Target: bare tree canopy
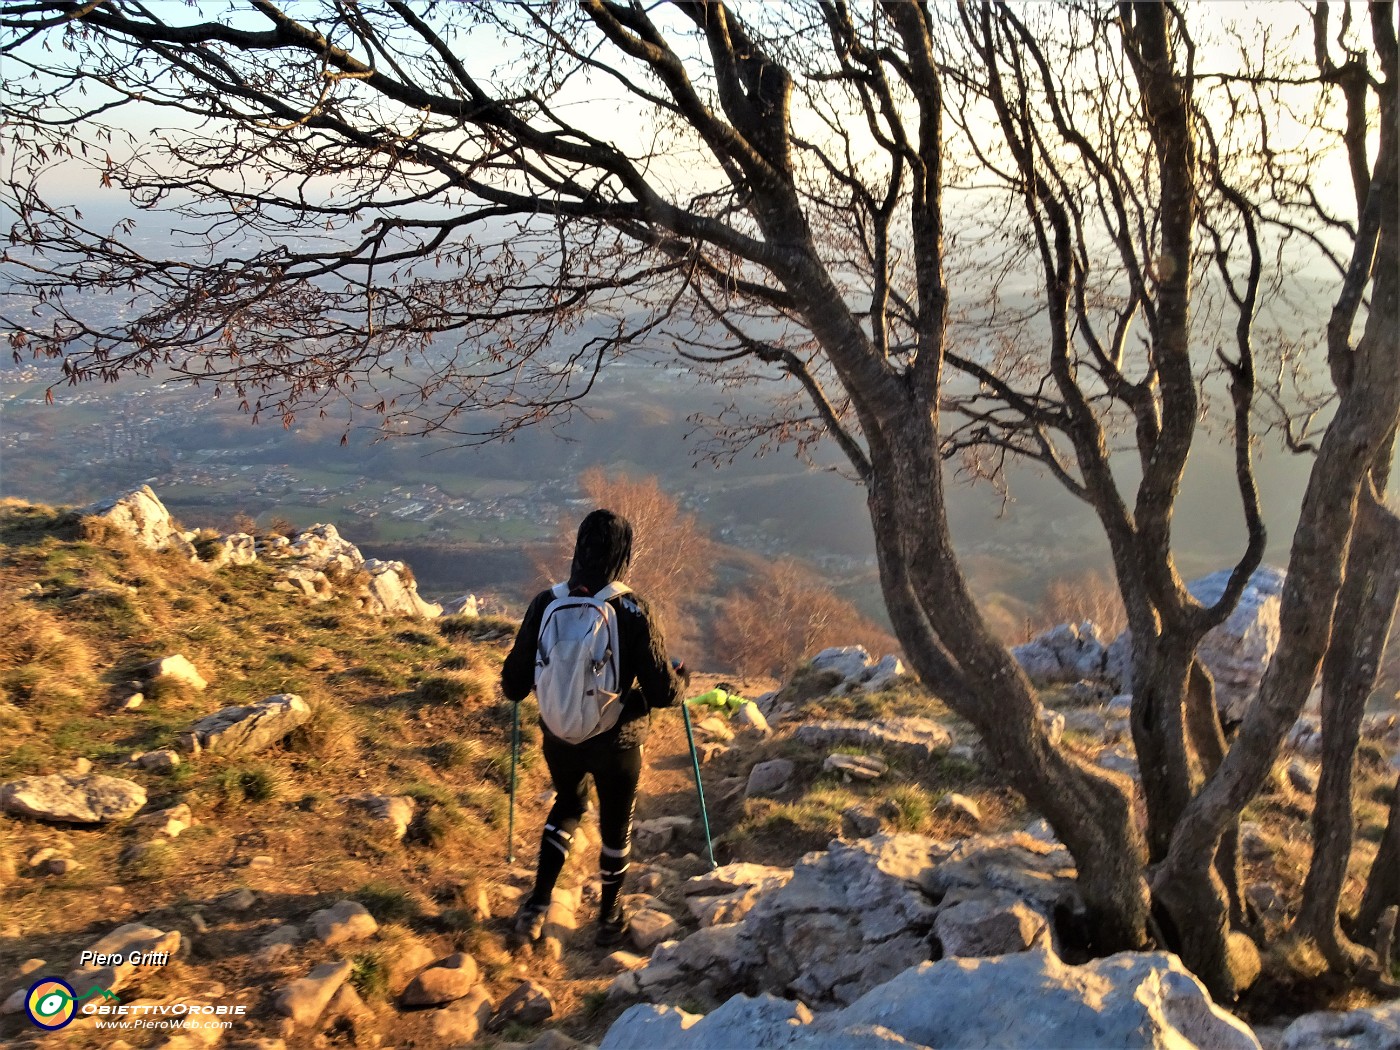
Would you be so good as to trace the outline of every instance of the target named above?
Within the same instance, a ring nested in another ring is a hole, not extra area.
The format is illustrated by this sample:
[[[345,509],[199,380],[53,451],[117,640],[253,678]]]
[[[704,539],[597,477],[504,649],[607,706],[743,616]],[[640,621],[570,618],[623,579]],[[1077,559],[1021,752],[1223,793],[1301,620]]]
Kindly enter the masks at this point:
[[[1226,998],[1257,973],[1233,840],[1240,812],[1261,786],[1324,658],[1348,571],[1384,576],[1394,549],[1350,542],[1359,507],[1382,504],[1400,401],[1400,198],[1396,178],[1397,56],[1394,5],[1304,11],[1293,28],[1256,39],[1203,11],[1153,3],[1022,8],[1005,4],[624,2],[447,4],[390,0],[172,5],[19,0],[0,11],[8,83],[6,203],[14,210],[3,317],[16,352],[58,357],[74,382],[160,368],[228,390],[256,416],[355,405],[427,429],[488,438],[571,411],[615,353],[668,353],[731,386],[785,378],[772,415],[713,420],[721,443],[831,440],[865,488],[889,617],[914,670],[980,732],[995,762],[1074,852],[1097,951],[1165,943]],[[1099,516],[1133,637],[1133,734],[1143,772],[1141,787],[1048,741],[1037,695],[978,610],[948,530],[944,460],[993,476],[1008,455],[1038,461]],[[1281,651],[1236,738],[1226,737],[1196,645],[1229,614],[1261,559],[1265,540],[1251,457],[1261,427],[1317,457],[1290,558]],[[1185,590],[1171,551],[1175,500],[1204,419],[1228,437],[1236,486],[1219,511],[1239,518],[1245,535],[1222,598],[1204,606]],[[171,244],[140,215],[105,224],[62,200],[60,176],[75,170],[172,225]],[[1301,403],[1287,391],[1292,368],[1310,356],[1326,374]],[[1311,339],[1292,314],[1322,298],[1332,311]],[[1367,666],[1334,670],[1342,695],[1364,690]],[[1351,184],[1344,194],[1325,190],[1328,149]]]

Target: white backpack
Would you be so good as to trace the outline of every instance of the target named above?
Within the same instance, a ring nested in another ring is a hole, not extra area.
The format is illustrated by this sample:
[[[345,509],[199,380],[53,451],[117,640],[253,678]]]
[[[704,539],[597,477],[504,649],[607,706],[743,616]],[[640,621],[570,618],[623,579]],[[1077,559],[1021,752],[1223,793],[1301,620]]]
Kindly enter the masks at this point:
[[[544,610],[538,639],[535,672],[535,690],[543,723],[554,736],[569,743],[579,743],[612,728],[621,716],[618,626],[616,613],[607,600],[630,592],[630,588],[620,583],[611,583],[593,596],[570,596],[566,582],[552,587],[553,599]]]

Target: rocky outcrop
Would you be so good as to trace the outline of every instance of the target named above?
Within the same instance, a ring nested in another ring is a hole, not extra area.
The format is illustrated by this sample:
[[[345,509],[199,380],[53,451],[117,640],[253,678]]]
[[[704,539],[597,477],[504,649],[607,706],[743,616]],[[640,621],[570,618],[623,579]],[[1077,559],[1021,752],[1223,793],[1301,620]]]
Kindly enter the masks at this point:
[[[1039,686],[1072,683],[1104,676],[1108,651],[1096,625],[1089,620],[1079,624],[1059,624],[1024,644],[1013,648],[1012,653],[1033,683]]]
[[[311,710],[302,698],[294,694],[276,694],[256,704],[224,708],[198,721],[180,738],[182,746],[195,753],[204,750],[227,754],[247,754],[263,749],[281,740],[310,718]]]
[[[1216,703],[1225,722],[1239,722],[1257,695],[1260,682],[1278,645],[1281,592],[1286,576],[1282,570],[1265,566],[1255,571],[1231,614],[1226,621],[1208,632],[1201,641],[1198,653],[1215,680]],[[1109,647],[1106,673],[1126,691],[1132,688],[1131,632],[1124,631]],[[1197,601],[1209,606],[1220,599],[1230,575],[1227,569],[1191,581],[1187,588]]]
[[[766,996],[736,996],[703,1018],[667,1006],[637,1005],[625,1012],[603,1038],[599,1050],[643,1050],[665,1045],[669,1050],[753,1046],[832,1050],[840,1048],[906,1048],[1073,1046],[1085,1050],[1179,1050],[1196,1047],[1218,1050],[1259,1050],[1259,1043],[1246,1025],[1213,1003],[1204,988],[1172,955],[1124,953],[1077,967],[1067,965],[1050,952],[1038,951],[987,959],[950,959],[913,965],[841,1009],[815,1015],[803,1003]]]
[[[1372,1007],[1342,1012],[1328,1011],[1306,1014],[1294,1020],[1284,1032],[1278,1045],[1278,1050],[1314,1050],[1321,1047],[1330,1050],[1397,1050],[1400,1046],[1400,999]]]
[[[363,601],[365,611],[381,615],[397,615],[419,618],[434,618],[442,615],[442,606],[423,600],[418,594],[416,584],[402,562],[370,559],[362,566],[370,575]]]
[[[97,519],[112,529],[131,538],[141,545],[159,551],[175,548],[187,555],[193,554],[193,548],[185,534],[174,522],[167,509],[148,485],[143,486],[115,498],[95,503],[81,509],[79,513],[82,517]]]
[[[0,786],[0,808],[9,813],[49,821],[80,824],[103,824],[127,819],[140,810],[147,800],[146,790],[140,785],[124,779],[95,774],[54,774],[25,777]]]
[[[865,647],[857,646],[825,648],[810,660],[810,671],[816,673],[829,672],[838,677],[832,691],[849,691],[860,690],[876,692],[893,687],[908,673],[898,656],[890,654],[874,662]]]
[[[703,927],[736,922],[743,918],[761,898],[786,885],[794,875],[790,869],[741,862],[721,866],[706,874],[688,880],[683,887],[687,907]]]
[[[794,739],[813,748],[850,745],[902,756],[918,762],[924,762],[952,746],[952,734],[940,723],[929,719],[910,716],[869,721],[853,720],[818,720],[799,726],[793,734]]]

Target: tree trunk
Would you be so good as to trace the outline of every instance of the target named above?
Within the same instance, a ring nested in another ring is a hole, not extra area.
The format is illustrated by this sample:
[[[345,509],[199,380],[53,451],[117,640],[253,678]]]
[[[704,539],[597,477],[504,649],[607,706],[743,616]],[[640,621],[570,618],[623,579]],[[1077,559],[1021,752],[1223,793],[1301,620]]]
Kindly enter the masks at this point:
[[[1362,943],[1374,943],[1381,918],[1391,906],[1400,905],[1400,779],[1397,779],[1392,798],[1388,824],[1371,870],[1358,912],[1353,933],[1355,938]]]
[[[1192,664],[1187,691],[1187,726],[1191,742],[1205,778],[1213,775],[1222,761],[1227,750],[1227,743],[1215,698],[1213,678],[1201,660],[1197,657]],[[1228,895],[1232,925],[1237,927],[1245,924],[1247,920],[1243,878],[1238,846],[1238,820],[1234,820],[1224,832],[1216,858],[1216,871]]]
[[[1314,939],[1333,970],[1350,973],[1364,965],[1367,956],[1346,940],[1338,921],[1338,908],[1354,839],[1353,794],[1355,759],[1366,702],[1374,688],[1400,591],[1400,519],[1369,497],[1363,495],[1347,561],[1347,574],[1339,596],[1332,635],[1323,667],[1322,722],[1322,766],[1313,818],[1313,852],[1296,929]]]
[[[1090,934],[1097,952],[1141,949],[1146,943],[1148,901],[1144,870],[1147,850],[1133,813],[1129,779],[1072,758],[1050,744],[1040,722],[1041,703],[1018,665],[982,620],[953,553],[942,496],[941,470],[931,412],[914,406],[901,420],[898,442],[872,441],[872,475],[868,497],[885,597],[897,637],[922,680],[976,727],[995,764],[1032,807],[1045,816],[1076,860],[1079,884],[1089,910]]]
[[[1185,719],[1184,700],[1195,646],[1164,632],[1140,647],[1134,664],[1131,727],[1143,785],[1147,814],[1147,836],[1150,862],[1158,862],[1166,855],[1173,829],[1192,796],[1199,779],[1192,776],[1192,764]]]

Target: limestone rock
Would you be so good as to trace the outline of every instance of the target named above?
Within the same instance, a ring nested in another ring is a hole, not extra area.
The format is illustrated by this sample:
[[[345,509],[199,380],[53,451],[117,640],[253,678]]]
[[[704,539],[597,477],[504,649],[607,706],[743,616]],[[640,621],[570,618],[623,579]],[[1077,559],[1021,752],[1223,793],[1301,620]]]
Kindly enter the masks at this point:
[[[1259,1043],[1245,1024],[1214,1005],[1200,983],[1171,955],[1126,953],[1071,968],[1048,952],[1035,951],[987,959],[951,959],[914,965],[842,1009],[815,1015],[803,1003],[766,996],[735,996],[702,1019],[669,1006],[637,1005],[625,1012],[605,1035],[599,1050],[643,1050],[665,1045],[669,1050],[701,1050],[721,1046],[759,1046],[814,1050],[848,1050],[1060,1046],[1097,1050],[1174,1050],[1185,1047],[1209,1047],[1213,1050],[1259,1050]]]
[[[842,822],[843,836],[851,838],[865,838],[877,834],[882,826],[880,817],[870,809],[868,805],[853,805],[842,812]]]
[[[30,776],[0,785],[0,808],[9,813],[49,821],[82,824],[101,824],[124,820],[135,814],[148,801],[145,789],[132,781],[98,774],[53,774],[46,776]]]
[[[637,853],[644,857],[654,856],[663,852],[670,846],[677,832],[688,831],[694,824],[693,818],[675,815],[659,817],[637,823],[633,826],[632,842]]]
[[[1101,749],[1094,761],[1101,767],[1125,774],[1135,780],[1140,780],[1140,771],[1135,755],[1124,745],[1115,745]]]
[[[478,968],[471,956],[459,952],[444,959],[420,973],[403,992],[402,1001],[406,1006],[428,1006],[444,1004],[465,997],[477,984]]]
[[[629,937],[633,945],[640,951],[644,952],[674,935],[679,928],[674,918],[664,912],[651,908],[644,908],[632,914],[629,919]]]
[[[475,594],[467,594],[442,603],[442,616],[460,616],[468,618],[479,618],[479,607],[478,600]]]
[[[226,754],[245,754],[255,752],[278,742],[311,717],[310,708],[301,697],[294,694],[277,694],[253,705],[227,707],[196,722],[187,735],[193,737],[194,751],[205,750]]]
[[[442,614],[442,606],[427,602],[419,596],[416,586],[402,562],[368,559],[362,567],[371,574],[366,586],[365,609],[371,613],[381,615],[396,615],[420,618],[435,618]]]
[[[329,908],[318,911],[311,916],[310,921],[316,939],[329,946],[364,939],[373,935],[378,929],[377,922],[364,906],[356,901],[342,900]]]
[[[889,767],[887,763],[873,756],[832,753],[823,762],[823,771],[841,773],[849,779],[868,781],[878,779],[888,773]]]
[[[1012,653],[1032,682],[1039,686],[1074,683],[1086,679],[1093,679],[1103,675],[1107,659],[1107,649],[1096,625],[1091,620],[1078,624],[1059,624],[1024,644],[1012,648]]]
[[[79,511],[82,516],[100,519],[118,531],[131,537],[140,544],[154,550],[164,550],[174,547],[182,547],[183,537],[167,510],[149,486],[143,486],[116,498],[92,504]]]
[[[786,759],[778,758],[758,763],[751,768],[745,791],[746,797],[759,797],[772,795],[784,790],[795,769],[794,763]]]
[[[1057,746],[1062,740],[1066,725],[1065,716],[1059,712],[1042,707],[1038,712],[1038,716],[1051,746]]]
[[[1214,677],[1217,708],[1226,722],[1239,722],[1257,695],[1260,682],[1278,645],[1280,628],[1281,592],[1287,575],[1281,570],[1264,565],[1253,573],[1237,605],[1226,621],[1207,633],[1199,644],[1198,655]],[[1117,679],[1124,690],[1131,689],[1131,633],[1125,631],[1110,646],[1107,674]],[[1221,597],[1230,575],[1229,570],[1221,570],[1188,583],[1191,596],[1209,606]]]
[[[116,992],[137,972],[138,966],[130,957],[160,953],[173,955],[180,949],[181,937],[178,931],[163,931],[136,922],[117,927],[87,947],[86,951],[99,955],[120,957],[121,962],[102,966],[83,963],[81,953],[74,959],[73,968],[65,978],[79,997],[97,986]]]
[[[493,1004],[485,991],[478,987],[468,992],[466,996],[435,1012],[432,1022],[433,1033],[441,1045],[471,1044],[475,1042],[493,1014]]]
[[[1295,1019],[1283,1033],[1277,1050],[1397,1050],[1400,1046],[1400,1000],[1394,1000],[1376,1006],[1344,1012],[1326,1011],[1306,1014]]]
[[[302,566],[323,571],[328,570],[346,572],[353,571],[361,567],[366,560],[355,545],[341,537],[335,525],[327,523],[318,523],[296,532],[285,546],[276,551],[280,556],[296,558]]]
[[[1318,775],[1306,762],[1296,758],[1289,762],[1286,768],[1286,774],[1289,782],[1294,789],[1304,794],[1315,795],[1318,787]]]
[[[307,976],[296,980],[279,992],[274,1002],[274,1006],[278,1013],[290,1018],[298,1026],[308,1026],[315,1023],[340,987],[349,976],[353,968],[351,961],[328,962],[312,969]]]
[[[793,738],[812,747],[831,747],[841,745],[851,745],[864,749],[874,749],[904,756],[918,762],[924,762],[952,745],[952,736],[944,726],[932,720],[918,717],[893,717],[871,721],[851,720],[818,720],[798,727]]]
[[[761,897],[787,884],[792,877],[792,870],[749,863],[734,863],[719,867],[708,873],[688,880],[683,887],[687,907],[703,927],[736,922],[744,917]]]
[[[553,1015],[555,1007],[554,999],[544,987],[533,981],[523,981],[500,1004],[490,1023],[492,1030],[498,1030],[513,1021],[525,1025],[539,1024]]]
[[[140,755],[137,761],[142,768],[150,772],[164,773],[169,772],[178,766],[181,760],[179,754],[173,750],[162,749],[144,753]]]
[[[348,1024],[354,1029],[373,1021],[374,1012],[362,999],[352,984],[347,982],[341,985],[332,997],[324,1011],[320,1020],[322,1027],[328,1027],[333,1024]]]
[[[619,972],[629,972],[637,970],[647,965],[648,961],[646,957],[622,950],[618,950],[611,953],[607,958],[608,962]]]
[[[357,795],[340,797],[338,801],[347,806],[362,811],[372,819],[387,823],[396,839],[403,839],[414,818],[416,810],[415,800],[407,796],[389,796],[374,794]]]
[[[831,647],[823,650],[813,657],[810,663],[811,670],[815,672],[831,671],[840,675],[842,679],[859,678],[866,670],[870,663],[871,657],[867,650],[861,645],[845,647]]]
[[[133,819],[130,826],[150,829],[161,835],[171,838],[177,837],[195,823],[189,805],[183,803],[166,809],[143,814]]]
[[[204,560],[213,568],[221,568],[231,565],[238,566],[252,564],[257,561],[256,541],[254,537],[246,533],[234,533],[220,536],[207,545]]]
[[[897,655],[889,654],[864,671],[862,676],[861,687],[866,692],[879,692],[893,687],[907,674],[907,670]]]
[[[1019,898],[1006,893],[978,893],[952,903],[945,901],[934,923],[934,931],[946,957],[985,957],[1025,951],[1035,946],[1051,948],[1051,933],[1046,917]]]
[[[174,654],[151,662],[143,666],[142,671],[148,678],[166,677],[180,681],[199,691],[206,690],[208,683],[191,662],[182,654]]]
[[[1286,739],[1286,747],[1304,756],[1313,757],[1321,756],[1322,740],[1320,719],[1316,716],[1304,715],[1297,720]]]

